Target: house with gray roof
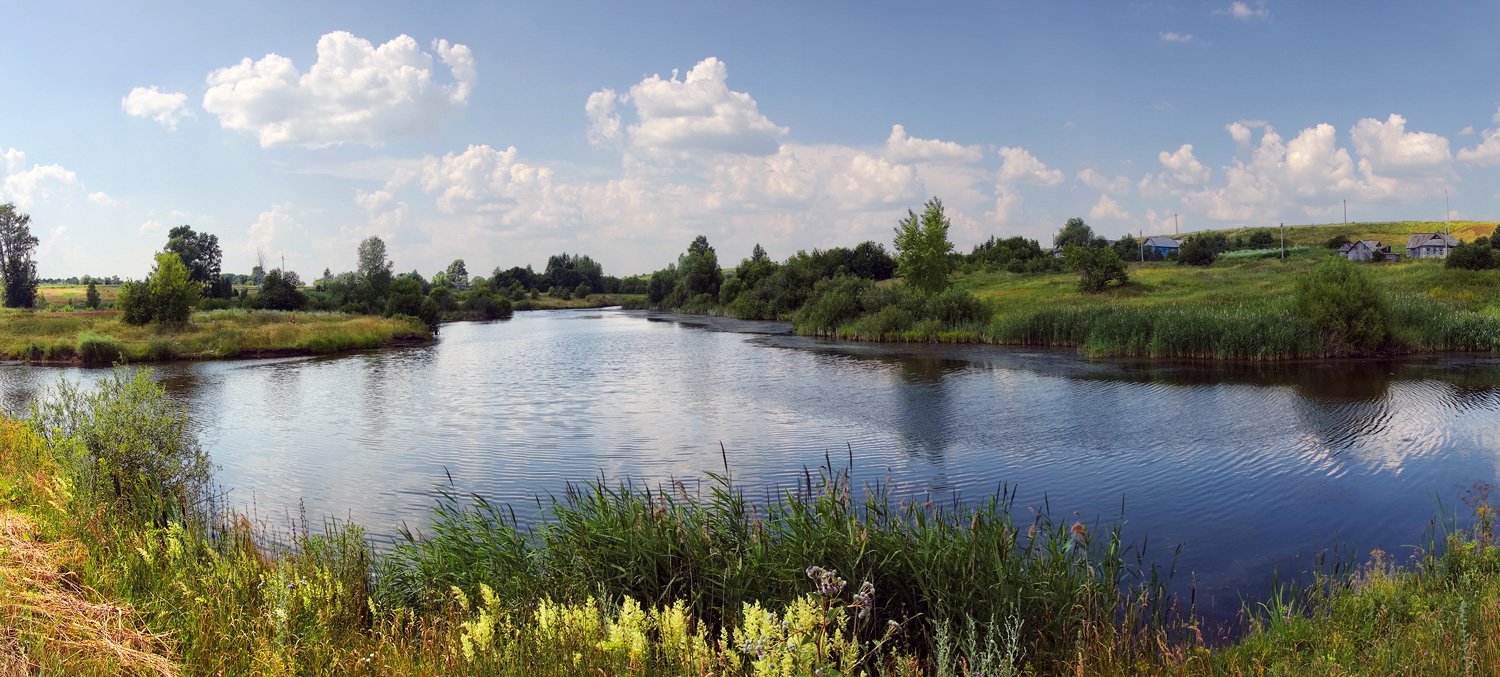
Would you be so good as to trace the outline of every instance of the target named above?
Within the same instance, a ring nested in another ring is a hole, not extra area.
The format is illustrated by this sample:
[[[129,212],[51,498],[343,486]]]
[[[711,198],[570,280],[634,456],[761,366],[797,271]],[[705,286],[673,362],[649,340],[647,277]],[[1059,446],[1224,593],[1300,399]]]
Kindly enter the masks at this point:
[[[1143,246],[1147,249],[1153,251],[1157,254],[1164,256],[1171,252],[1178,252],[1181,247],[1181,242],[1173,238],[1160,236],[1154,236],[1145,239]]]
[[[1361,240],[1356,242],[1343,244],[1339,247],[1337,254],[1353,261],[1368,261],[1376,259],[1378,252],[1380,260],[1387,260],[1393,257],[1390,246],[1382,247],[1380,242],[1375,240]]]
[[[1414,233],[1409,236],[1407,247],[1407,254],[1411,259],[1428,258],[1444,258],[1458,243],[1457,239],[1446,233]]]

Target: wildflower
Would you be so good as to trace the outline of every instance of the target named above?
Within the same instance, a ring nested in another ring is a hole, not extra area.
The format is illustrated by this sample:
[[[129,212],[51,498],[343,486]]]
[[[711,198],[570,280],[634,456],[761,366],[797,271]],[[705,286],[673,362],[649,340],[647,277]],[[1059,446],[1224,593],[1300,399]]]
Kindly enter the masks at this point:
[[[859,608],[857,616],[861,620],[866,617],[875,604],[873,598],[875,590],[873,584],[866,580],[862,585],[859,592],[854,595],[854,605]]]
[[[888,620],[887,625],[890,632],[895,632],[901,630],[901,625],[894,620]]]

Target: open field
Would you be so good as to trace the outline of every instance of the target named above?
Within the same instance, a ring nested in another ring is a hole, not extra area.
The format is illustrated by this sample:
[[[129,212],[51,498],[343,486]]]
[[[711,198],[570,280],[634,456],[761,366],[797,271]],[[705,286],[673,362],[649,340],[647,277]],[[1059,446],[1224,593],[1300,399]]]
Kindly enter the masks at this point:
[[[431,339],[431,332],[418,321],[341,314],[222,311],[195,313],[187,326],[178,329],[125,324],[117,312],[60,312],[0,311],[0,356],[7,359],[48,362],[80,362],[106,365],[122,357],[131,362],[170,359],[222,359],[282,354],[320,354],[379,347]]]
[[[1331,254],[1326,250],[1309,248],[1294,251],[1288,259],[1224,259],[1207,268],[1164,263],[1129,263],[1129,283],[1121,287],[1112,286],[1097,294],[1080,293],[1076,273],[1036,274],[984,273],[956,276],[954,281],[994,304],[1000,315],[1065,305],[1075,307],[1132,306],[1184,306],[1226,307],[1265,303],[1276,304],[1290,299],[1300,277],[1308,272],[1317,261]],[[1500,317],[1500,270],[1475,271],[1446,269],[1439,260],[1411,262],[1362,265],[1391,294],[1422,296],[1462,305],[1465,309],[1492,317]]]

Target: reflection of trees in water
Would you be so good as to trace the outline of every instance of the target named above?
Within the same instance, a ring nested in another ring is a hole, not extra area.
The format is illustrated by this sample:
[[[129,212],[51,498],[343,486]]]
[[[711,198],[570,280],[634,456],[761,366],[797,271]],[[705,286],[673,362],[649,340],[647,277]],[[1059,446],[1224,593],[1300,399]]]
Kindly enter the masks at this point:
[[[866,354],[827,350],[825,353],[866,365],[875,365],[881,371],[897,378],[902,386],[894,389],[893,412],[873,412],[894,425],[907,444],[907,452],[930,462],[940,462],[955,438],[953,405],[949,397],[949,377],[976,368],[975,362],[931,355],[875,353]]]

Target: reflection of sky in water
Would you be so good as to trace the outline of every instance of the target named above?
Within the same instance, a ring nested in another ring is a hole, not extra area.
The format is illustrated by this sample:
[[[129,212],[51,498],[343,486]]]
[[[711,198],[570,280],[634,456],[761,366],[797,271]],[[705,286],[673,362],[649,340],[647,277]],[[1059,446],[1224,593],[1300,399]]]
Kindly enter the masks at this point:
[[[532,497],[560,492],[566,482],[595,477],[692,480],[722,468],[721,441],[737,481],[764,486],[793,484],[806,469],[854,455],[856,480],[892,480],[901,492],[978,497],[1005,485],[1018,488],[1021,505],[1050,504],[1055,513],[1113,518],[1124,504],[1129,539],[1150,535],[1152,555],[1167,556],[1175,543],[1187,543],[1178,571],[1198,574],[1199,598],[1235,606],[1235,591],[1262,585],[1271,565],[1290,565],[1316,541],[1395,551],[1417,540],[1434,510],[1428,491],[1450,498],[1476,480],[1495,481],[1500,417],[1500,361],[1485,358],[1323,365],[1208,367],[1141,362],[1088,362],[1069,353],[989,348],[833,344],[783,335],[713,331],[620,311],[525,312],[507,323],[447,325],[437,346],[337,358],[166,365],[157,370],[171,392],[188,405],[235,501],[274,523],[304,504],[309,515],[350,516],[378,535],[425,522],[434,486],[448,481],[534,516]],[[92,379],[101,372],[12,366],[0,367],[0,403],[14,411],[55,377]]]

